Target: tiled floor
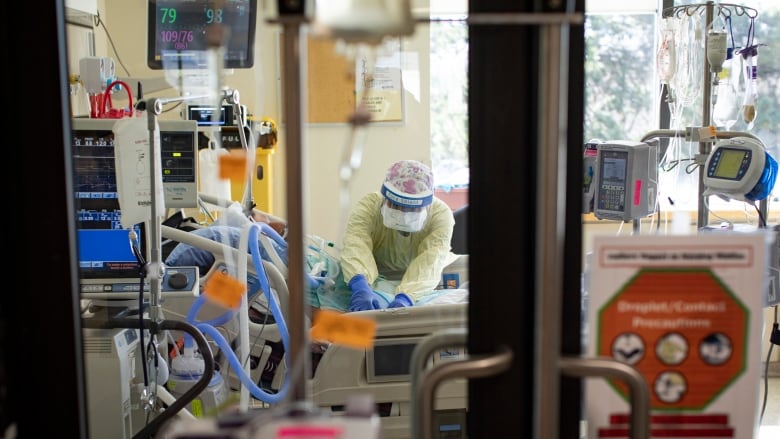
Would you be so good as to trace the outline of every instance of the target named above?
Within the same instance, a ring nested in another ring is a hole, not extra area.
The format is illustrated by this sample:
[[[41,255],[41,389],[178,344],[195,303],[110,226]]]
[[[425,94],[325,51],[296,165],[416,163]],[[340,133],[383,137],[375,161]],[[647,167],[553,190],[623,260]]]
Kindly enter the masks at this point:
[[[764,383],[763,379],[760,386],[761,390],[760,395],[762,403],[764,399],[764,392],[767,396],[763,410],[763,415],[761,418],[761,426],[759,439],[776,439],[780,438],[780,366],[776,363],[770,363],[771,368],[767,376],[771,377]],[[758,407],[761,410],[763,403]]]

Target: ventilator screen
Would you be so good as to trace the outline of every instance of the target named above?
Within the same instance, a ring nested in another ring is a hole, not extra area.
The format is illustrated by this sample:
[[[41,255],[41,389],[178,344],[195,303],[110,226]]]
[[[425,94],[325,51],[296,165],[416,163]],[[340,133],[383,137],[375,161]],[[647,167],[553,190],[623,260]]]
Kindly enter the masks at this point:
[[[114,152],[114,136],[112,127],[115,120],[107,119],[74,119],[72,127],[72,142],[74,194],[75,199],[79,271],[79,278],[84,279],[107,278],[139,278],[138,262],[130,245],[129,231],[122,228],[120,221],[121,213],[118,196]],[[142,225],[138,225],[135,229],[143,252],[144,233]]]

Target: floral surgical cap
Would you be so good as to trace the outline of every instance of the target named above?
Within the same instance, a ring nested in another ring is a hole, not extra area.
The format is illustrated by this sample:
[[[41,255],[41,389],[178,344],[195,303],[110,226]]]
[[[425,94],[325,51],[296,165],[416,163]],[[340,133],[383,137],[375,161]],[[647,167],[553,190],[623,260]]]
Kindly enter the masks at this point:
[[[398,204],[411,207],[424,206],[431,203],[434,188],[432,171],[428,166],[418,161],[412,160],[403,160],[395,163],[388,169],[382,189],[382,194],[391,201]]]

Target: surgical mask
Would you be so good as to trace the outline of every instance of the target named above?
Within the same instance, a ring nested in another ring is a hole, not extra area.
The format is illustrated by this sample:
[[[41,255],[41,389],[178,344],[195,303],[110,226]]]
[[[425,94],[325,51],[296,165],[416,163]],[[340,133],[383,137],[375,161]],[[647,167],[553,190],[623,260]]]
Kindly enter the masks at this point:
[[[386,227],[405,232],[416,232],[422,229],[427,218],[427,209],[422,209],[416,212],[404,212],[390,207],[386,204],[382,204],[381,212],[383,219],[383,223]]]

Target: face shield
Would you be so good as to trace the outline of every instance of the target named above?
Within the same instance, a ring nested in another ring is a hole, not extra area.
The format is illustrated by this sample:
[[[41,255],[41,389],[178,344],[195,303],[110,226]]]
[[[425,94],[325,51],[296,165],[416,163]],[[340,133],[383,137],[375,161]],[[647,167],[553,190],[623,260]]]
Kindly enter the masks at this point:
[[[381,212],[383,220],[383,224],[387,227],[393,229],[403,232],[418,232],[424,227],[427,216],[427,207],[409,208],[397,205],[388,200],[381,206]]]

